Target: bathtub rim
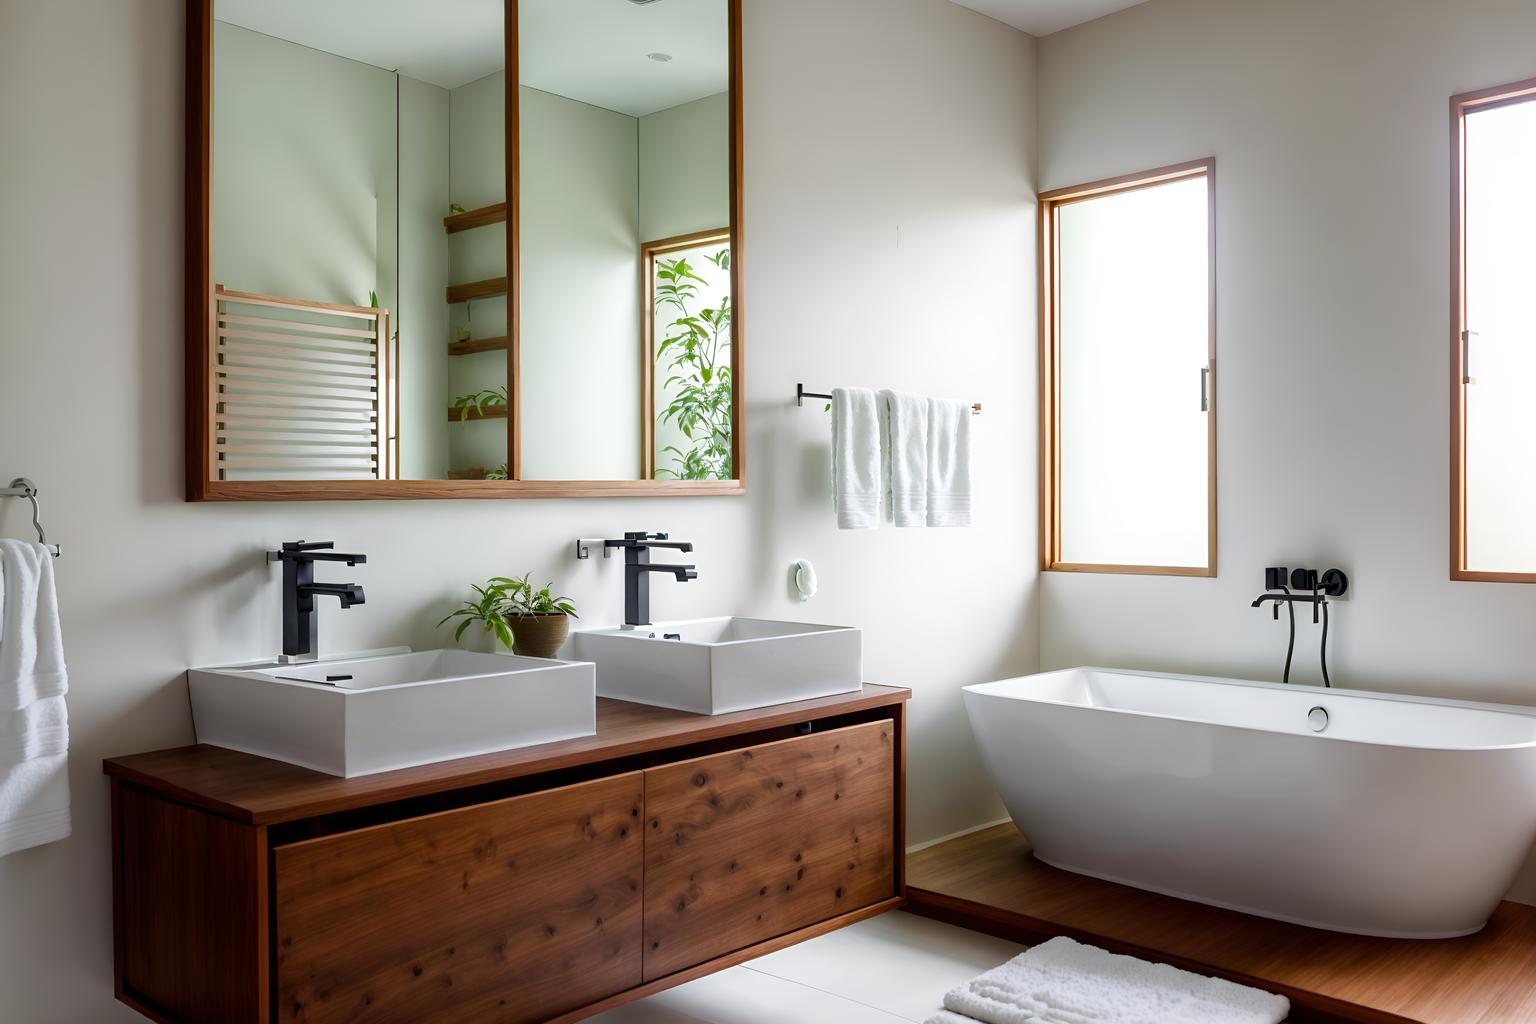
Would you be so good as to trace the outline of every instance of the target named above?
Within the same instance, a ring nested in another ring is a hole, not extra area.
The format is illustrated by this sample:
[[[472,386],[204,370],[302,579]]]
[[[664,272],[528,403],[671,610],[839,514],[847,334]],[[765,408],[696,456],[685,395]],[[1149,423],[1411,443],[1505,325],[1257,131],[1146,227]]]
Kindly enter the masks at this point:
[[[1246,731],[1267,735],[1290,736],[1372,747],[1445,752],[1491,752],[1536,749],[1536,736],[1523,743],[1456,746],[1429,744],[1405,744],[1349,738],[1325,733],[1305,733],[1266,728],[1260,725],[1235,725],[1202,718],[1030,696],[1001,694],[992,688],[1021,681],[1073,672],[1097,672],[1187,682],[1216,684],[1286,692],[1303,691],[1321,696],[1359,697],[1369,700],[1448,707],[1510,715],[1531,720],[1536,728],[1536,707],[1492,703],[1302,684],[1294,684],[1091,665],[1055,669],[962,686],[962,693],[967,696],[999,698],[1080,710]]]

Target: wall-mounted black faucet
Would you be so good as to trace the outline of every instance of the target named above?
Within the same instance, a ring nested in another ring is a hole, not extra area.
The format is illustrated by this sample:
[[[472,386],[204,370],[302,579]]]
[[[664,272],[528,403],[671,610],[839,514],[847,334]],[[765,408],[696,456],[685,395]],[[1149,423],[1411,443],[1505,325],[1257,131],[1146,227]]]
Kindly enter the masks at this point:
[[[696,579],[698,574],[694,565],[658,564],[650,562],[650,551],[657,548],[678,550],[685,553],[694,550],[691,542],[671,541],[667,533],[626,532],[624,539],[604,540],[605,547],[622,549],[625,554],[625,624],[631,626],[651,625],[649,598],[650,573],[669,573],[680,582]]]
[[[318,658],[318,617],[315,596],[337,596],[342,609],[365,603],[364,589],[358,584],[315,583],[314,566],[318,561],[344,562],[350,566],[366,563],[366,555],[334,552],[334,542],[301,542],[283,542],[280,550],[267,555],[268,562],[281,562],[283,569],[282,593],[283,613],[283,662],[313,661]]]
[[[1328,597],[1339,598],[1348,591],[1349,579],[1342,570],[1331,568],[1320,574],[1314,569],[1294,569],[1288,573],[1285,567],[1270,567],[1265,570],[1266,591],[1252,602],[1250,607],[1257,608],[1272,602],[1272,615],[1277,620],[1280,605],[1286,605],[1289,617],[1289,639],[1282,681],[1288,684],[1294,650],[1295,636],[1295,604],[1312,604],[1314,625],[1321,621],[1320,663],[1325,687],[1331,687],[1327,661],[1327,642],[1329,627]]]

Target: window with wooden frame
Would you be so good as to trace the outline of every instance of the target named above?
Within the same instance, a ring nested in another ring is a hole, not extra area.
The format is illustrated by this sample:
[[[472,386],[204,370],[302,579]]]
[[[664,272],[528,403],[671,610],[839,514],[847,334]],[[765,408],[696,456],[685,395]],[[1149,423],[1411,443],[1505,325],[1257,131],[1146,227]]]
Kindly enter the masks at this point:
[[[1042,560],[1045,570],[1187,576],[1216,575],[1215,255],[1214,160],[1207,159],[1041,194],[1041,321]]]
[[[734,320],[731,298],[731,229],[719,228],[642,243],[643,290],[642,470],[644,479],[729,479],[733,473],[731,436],[719,433],[719,425],[728,422],[733,390],[731,354]]]
[[[1536,213],[1536,79],[1452,97],[1451,448],[1451,579],[1536,583],[1536,401]]]

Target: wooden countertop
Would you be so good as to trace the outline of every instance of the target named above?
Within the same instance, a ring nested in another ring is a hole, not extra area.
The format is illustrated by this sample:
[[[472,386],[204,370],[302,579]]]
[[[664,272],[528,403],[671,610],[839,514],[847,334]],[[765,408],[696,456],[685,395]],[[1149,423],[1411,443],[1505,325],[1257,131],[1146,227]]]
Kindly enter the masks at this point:
[[[899,704],[911,698],[909,689],[866,684],[861,691],[715,716],[705,716],[603,698],[597,700],[597,732],[591,736],[346,779],[262,757],[208,745],[197,745],[106,759],[103,764],[105,774],[247,824],[268,825],[564,769]]]

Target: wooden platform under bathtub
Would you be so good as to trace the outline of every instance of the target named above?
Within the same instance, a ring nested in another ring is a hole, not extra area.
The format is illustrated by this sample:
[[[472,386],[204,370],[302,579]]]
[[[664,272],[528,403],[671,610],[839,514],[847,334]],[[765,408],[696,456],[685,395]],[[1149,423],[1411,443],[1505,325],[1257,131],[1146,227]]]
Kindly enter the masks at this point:
[[[956,839],[909,856],[907,869],[909,911],[1015,940],[1031,942],[1062,934],[1106,948],[1282,993],[1293,1001],[1292,1024],[1345,1021],[1369,1024],[1512,1024],[1536,1021],[1536,906],[1504,902],[1479,935],[1451,940],[1393,940],[1346,935],[1268,920],[1093,879],[1050,867],[1032,857],[1027,843],[1009,823]]]

